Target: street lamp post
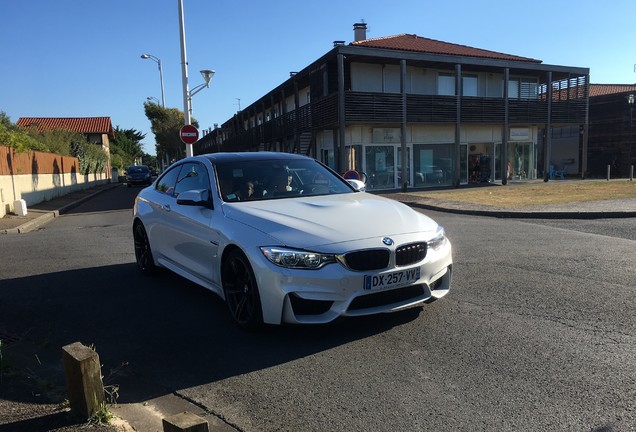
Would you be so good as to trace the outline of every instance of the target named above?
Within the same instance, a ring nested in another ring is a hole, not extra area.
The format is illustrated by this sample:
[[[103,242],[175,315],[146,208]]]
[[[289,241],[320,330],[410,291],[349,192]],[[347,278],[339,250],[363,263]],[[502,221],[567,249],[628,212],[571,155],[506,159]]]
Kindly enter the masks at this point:
[[[192,96],[200,91],[204,88],[208,88],[211,79],[215,72],[212,70],[202,70],[200,71],[205,81],[204,83],[197,86],[190,91],[188,87],[188,74],[185,35],[185,31],[183,7],[183,0],[178,0],[179,25],[180,31],[181,60],[182,66],[182,80],[183,88],[184,110],[184,115],[185,125],[190,125],[191,121],[192,107],[191,102]],[[193,156],[193,151],[192,144],[186,144],[186,157],[190,157]]]
[[[162,107],[165,108],[164,82],[163,80],[162,65],[161,59],[149,54],[142,54],[141,57],[143,59],[150,59],[157,63],[160,74],[161,89],[162,101]]]

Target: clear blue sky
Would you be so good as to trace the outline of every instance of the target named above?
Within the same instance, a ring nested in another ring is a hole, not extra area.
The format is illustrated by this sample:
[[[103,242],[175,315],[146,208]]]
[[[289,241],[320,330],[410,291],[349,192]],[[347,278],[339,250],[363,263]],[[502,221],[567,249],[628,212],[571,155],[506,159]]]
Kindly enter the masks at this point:
[[[189,89],[203,82],[198,70],[216,69],[211,85],[193,97],[193,114],[202,129],[227,121],[240,107],[245,107],[286,80],[290,71],[300,70],[330,50],[334,40],[353,41],[353,23],[363,20],[368,24],[367,37],[372,38],[408,33],[438,40],[538,59],[550,64],[591,68],[591,83],[636,84],[636,61],[636,0],[580,0],[574,3],[560,0],[538,0],[527,2],[504,0],[458,0],[454,1],[410,0],[385,1],[373,0],[324,0],[317,2],[278,0],[264,2],[259,0],[184,0]],[[0,0],[0,39],[4,48],[0,51],[0,108],[15,122],[21,117],[65,117],[110,116],[114,125],[147,133],[144,143],[145,152],[155,154],[155,141],[142,107],[147,97],[162,98],[157,63],[139,58],[146,52],[162,59],[167,107],[183,108],[178,0]]]

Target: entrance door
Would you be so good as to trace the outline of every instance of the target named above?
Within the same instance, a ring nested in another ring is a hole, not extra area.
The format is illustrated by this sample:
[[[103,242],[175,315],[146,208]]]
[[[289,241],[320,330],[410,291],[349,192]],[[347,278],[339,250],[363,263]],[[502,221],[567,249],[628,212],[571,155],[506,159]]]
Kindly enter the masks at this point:
[[[514,180],[534,179],[534,147],[532,142],[517,142],[509,144],[509,158],[508,162],[509,170],[509,179]]]
[[[367,187],[371,189],[390,189],[395,188],[396,180],[396,146],[390,145],[367,145],[365,149],[365,159],[366,165],[365,170],[368,176]]]
[[[494,143],[476,143],[471,145],[470,143],[468,157],[469,173],[469,181],[474,182],[485,183],[493,181],[496,167],[494,155]]]

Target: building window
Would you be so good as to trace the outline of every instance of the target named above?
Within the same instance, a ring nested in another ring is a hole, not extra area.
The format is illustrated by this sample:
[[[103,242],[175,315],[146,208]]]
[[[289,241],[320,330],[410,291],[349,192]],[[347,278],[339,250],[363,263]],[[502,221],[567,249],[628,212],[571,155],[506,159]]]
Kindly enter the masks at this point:
[[[508,89],[508,94],[509,98],[516,99],[536,99],[538,95],[538,84],[536,79],[530,78],[513,77],[509,80]]]
[[[450,74],[440,73],[438,76],[438,95],[454,96],[456,94],[455,89],[455,74]],[[477,75],[462,75],[462,96],[478,96],[478,79]]]
[[[440,73],[438,76],[438,81],[437,85],[438,89],[437,93],[438,95],[455,96],[455,74],[448,74]]]
[[[462,75],[462,96],[478,96],[478,79],[477,75]]]

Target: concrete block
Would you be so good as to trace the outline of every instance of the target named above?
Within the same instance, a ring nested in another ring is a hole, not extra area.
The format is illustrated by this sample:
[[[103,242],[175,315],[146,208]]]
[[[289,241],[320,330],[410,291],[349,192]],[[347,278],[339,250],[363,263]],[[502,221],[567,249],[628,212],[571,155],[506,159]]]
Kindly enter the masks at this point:
[[[93,350],[85,346],[78,342],[64,346],[62,350],[63,363],[66,379],[68,396],[71,410],[86,419],[88,419],[92,416],[103,406],[104,400],[104,390],[101,375],[101,368],[98,354]]]
[[[25,200],[23,199],[19,199],[21,200],[15,200],[14,203],[14,208],[15,214],[19,216],[23,216],[23,217],[27,215],[27,205]]]
[[[208,424],[206,420],[192,413],[187,412],[183,412],[163,419],[163,432],[209,432]]]

